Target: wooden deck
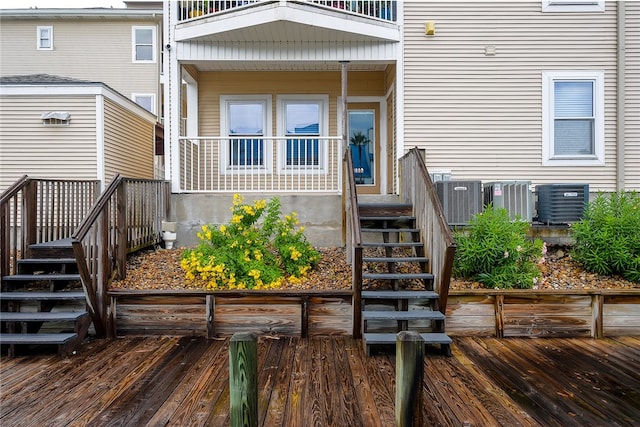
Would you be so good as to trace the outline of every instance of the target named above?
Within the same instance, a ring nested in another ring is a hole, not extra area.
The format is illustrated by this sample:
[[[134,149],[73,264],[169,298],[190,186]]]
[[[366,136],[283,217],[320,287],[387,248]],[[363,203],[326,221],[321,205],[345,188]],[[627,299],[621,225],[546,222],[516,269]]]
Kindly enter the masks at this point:
[[[128,337],[114,340],[95,340],[84,344],[78,354],[66,359],[51,355],[9,358],[3,357],[0,363],[0,422],[2,426],[183,426],[224,426],[229,424],[228,339],[206,341],[203,337]],[[454,340],[452,358],[430,353],[425,359],[424,418],[426,426],[637,426],[640,418],[640,337],[623,337],[600,339],[506,339],[461,337]],[[360,342],[348,337],[284,338],[259,338],[259,421],[265,426],[394,426],[394,353],[379,352],[372,357],[365,357]]]

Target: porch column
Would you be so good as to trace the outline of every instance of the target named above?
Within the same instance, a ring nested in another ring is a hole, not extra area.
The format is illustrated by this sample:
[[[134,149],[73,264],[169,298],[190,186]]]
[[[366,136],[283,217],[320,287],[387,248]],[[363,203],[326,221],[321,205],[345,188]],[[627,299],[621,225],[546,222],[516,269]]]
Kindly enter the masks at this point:
[[[347,99],[348,89],[347,84],[348,80],[348,75],[347,68],[349,61],[340,61],[341,69],[341,86],[342,108],[342,127],[343,149],[343,155],[348,148],[347,129],[348,114],[347,109]]]

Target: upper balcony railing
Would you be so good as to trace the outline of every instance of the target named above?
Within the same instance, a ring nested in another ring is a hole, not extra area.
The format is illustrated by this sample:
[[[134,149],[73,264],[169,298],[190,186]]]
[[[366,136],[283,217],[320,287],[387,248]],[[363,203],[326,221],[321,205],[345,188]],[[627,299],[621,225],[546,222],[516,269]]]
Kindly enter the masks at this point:
[[[397,0],[299,0],[295,1],[285,0],[291,3],[304,3],[311,4],[317,7],[332,10],[337,10],[346,13],[386,21],[396,22],[397,18]],[[184,21],[245,9],[261,4],[277,2],[273,0],[241,0],[233,1],[211,0],[184,0],[178,2],[179,12],[179,20]]]

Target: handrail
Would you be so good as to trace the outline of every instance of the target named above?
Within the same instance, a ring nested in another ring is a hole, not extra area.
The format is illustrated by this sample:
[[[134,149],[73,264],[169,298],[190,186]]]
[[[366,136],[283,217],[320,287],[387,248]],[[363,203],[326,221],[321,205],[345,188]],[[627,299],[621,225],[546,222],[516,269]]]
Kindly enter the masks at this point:
[[[0,195],[0,275],[5,276],[17,273],[17,260],[30,257],[30,245],[68,238],[95,200],[99,182],[95,180],[32,179],[25,174]]]
[[[89,213],[72,235],[72,246],[79,270],[83,287],[87,296],[89,310],[98,336],[112,336],[113,332],[109,322],[107,293],[110,282],[116,278],[126,278],[126,255],[141,248],[159,244],[161,240],[161,221],[169,216],[169,183],[165,181],[127,178],[116,175],[109,186],[98,199]]]
[[[17,225],[18,217],[17,213],[18,209],[18,195],[26,186],[29,183],[30,179],[27,175],[23,175],[20,179],[13,184],[0,195],[0,277],[6,276],[16,271],[18,256],[18,223]],[[14,200],[13,207],[14,215],[11,214],[11,200]]]
[[[360,219],[354,171],[351,150],[347,149],[343,158],[344,180],[345,180],[343,197],[345,205],[343,211],[345,213],[347,256],[347,262],[352,264],[352,276],[353,298],[352,302],[353,314],[353,334],[354,338],[361,338],[361,312],[362,308],[361,304],[363,253],[362,237],[360,225]]]
[[[401,196],[404,202],[409,202],[413,205],[417,226],[426,233],[424,237],[426,255],[430,260],[431,272],[436,279],[436,290],[439,295],[439,309],[442,313],[446,313],[446,308],[456,246],[454,239],[448,224],[434,185],[431,179],[421,153],[417,148],[413,148],[400,159],[401,175]]]

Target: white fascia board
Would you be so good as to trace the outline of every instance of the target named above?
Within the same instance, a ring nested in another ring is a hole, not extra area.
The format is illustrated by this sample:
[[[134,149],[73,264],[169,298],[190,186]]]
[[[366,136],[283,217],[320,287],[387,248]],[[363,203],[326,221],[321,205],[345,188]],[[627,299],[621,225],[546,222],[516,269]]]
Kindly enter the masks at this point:
[[[0,85],[0,96],[103,96],[109,99],[131,112],[134,113],[148,121],[155,124],[157,120],[156,116],[134,102],[113,90],[103,85],[71,85],[65,84],[63,85]]]
[[[240,14],[223,19],[213,19],[199,23],[193,23],[187,26],[177,26],[175,32],[175,40],[179,42],[197,39],[249,27],[284,21],[333,30],[337,31],[369,36],[372,40],[389,41],[400,41],[400,30],[397,26],[384,23],[370,23],[363,20],[352,19],[348,20],[348,26],[345,26],[345,19],[284,6],[277,6],[260,12]]]

